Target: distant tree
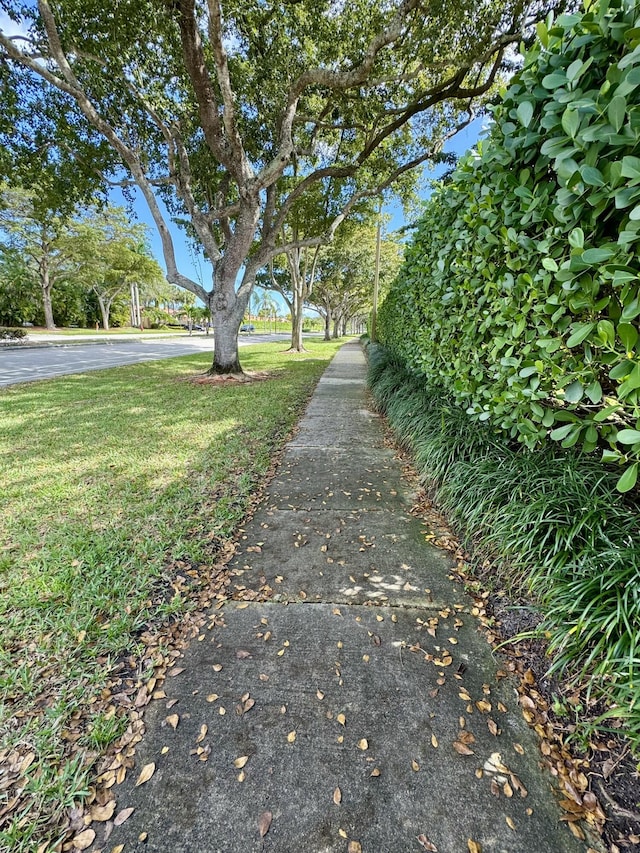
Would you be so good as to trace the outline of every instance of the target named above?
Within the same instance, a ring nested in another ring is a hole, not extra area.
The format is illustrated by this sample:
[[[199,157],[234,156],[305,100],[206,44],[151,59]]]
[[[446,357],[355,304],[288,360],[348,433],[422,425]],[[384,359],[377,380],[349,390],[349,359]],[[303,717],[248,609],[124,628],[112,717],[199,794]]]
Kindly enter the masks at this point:
[[[161,284],[165,280],[162,270],[150,253],[146,245],[147,227],[140,223],[131,223],[124,209],[116,206],[108,206],[102,209],[90,209],[70,226],[68,236],[63,242],[63,247],[77,266],[77,272],[96,295],[100,309],[103,327],[109,330],[111,308],[117,298],[129,293],[130,285],[134,284],[143,290],[148,287],[152,293],[155,285]]]
[[[69,235],[66,219],[42,205],[38,191],[2,186],[0,190],[0,239],[6,249],[12,249],[20,254],[30,277],[38,286],[47,329],[55,329],[52,301],[52,290],[57,284],[69,278],[72,271],[72,265],[64,247]]]
[[[317,281],[308,304],[317,310],[325,322],[325,339],[339,336],[352,318],[369,312],[372,304],[377,229],[375,224],[347,223],[331,245],[322,248],[319,255]],[[380,258],[380,289],[382,296],[387,291],[400,268],[402,263],[402,245],[391,236],[382,240]]]

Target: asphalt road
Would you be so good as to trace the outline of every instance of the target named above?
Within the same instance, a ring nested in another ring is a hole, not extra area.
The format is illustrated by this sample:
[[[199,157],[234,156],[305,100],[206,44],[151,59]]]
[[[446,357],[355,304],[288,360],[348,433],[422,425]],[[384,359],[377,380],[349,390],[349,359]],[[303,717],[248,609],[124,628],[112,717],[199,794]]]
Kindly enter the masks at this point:
[[[190,337],[144,340],[118,341],[96,344],[72,344],[20,349],[16,348],[0,349],[0,387],[56,377],[62,375],[98,370],[123,365],[169,358],[203,352],[213,352],[213,338],[204,335]],[[241,335],[239,339],[240,346],[270,341],[287,340],[289,335],[277,334],[262,334],[258,335]]]

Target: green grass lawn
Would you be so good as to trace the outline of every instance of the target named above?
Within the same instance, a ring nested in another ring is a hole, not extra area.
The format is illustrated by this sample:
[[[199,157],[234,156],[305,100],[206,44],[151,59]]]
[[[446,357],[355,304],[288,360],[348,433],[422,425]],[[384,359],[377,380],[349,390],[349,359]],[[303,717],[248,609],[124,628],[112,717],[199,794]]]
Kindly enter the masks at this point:
[[[233,534],[296,420],[338,343],[307,341],[308,353],[299,356],[283,355],[281,343],[248,347],[240,353],[246,371],[268,371],[272,378],[250,384],[218,385],[192,383],[188,380],[209,367],[209,353],[15,386],[0,393],[0,620],[0,762],[17,768],[13,787],[0,792],[0,848],[19,851],[55,849],[52,832],[70,806],[86,792],[92,760],[126,727],[126,719],[92,710],[116,663],[128,654],[134,670],[142,647],[141,632],[193,607],[188,594],[171,586],[181,567],[211,563]],[[23,791],[2,824],[2,809],[21,787]]]

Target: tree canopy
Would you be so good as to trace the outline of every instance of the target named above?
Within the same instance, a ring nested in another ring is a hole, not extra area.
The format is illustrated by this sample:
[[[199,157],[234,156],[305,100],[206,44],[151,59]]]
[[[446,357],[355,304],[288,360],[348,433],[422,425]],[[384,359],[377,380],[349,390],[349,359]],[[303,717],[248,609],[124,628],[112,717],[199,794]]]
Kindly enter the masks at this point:
[[[490,92],[503,64],[506,47],[519,40],[532,15],[543,14],[542,3],[529,4],[516,0],[465,0],[337,3],[333,0],[289,2],[238,2],[234,0],[123,0],[105,5],[89,0],[38,0],[37,8],[14,1],[5,4],[18,32],[0,34],[1,80],[14,119],[0,128],[1,139],[25,174],[46,148],[48,170],[63,180],[67,174],[62,164],[77,163],[77,174],[89,185],[92,175],[141,189],[162,238],[168,280],[195,293],[211,310],[216,334],[214,372],[239,370],[236,336],[258,270],[288,247],[277,241],[293,205],[318,184],[332,183],[339,202],[333,219],[321,234],[305,235],[298,243],[315,246],[327,241],[343,219],[362,198],[377,196],[416,166],[438,156],[445,138],[469,119],[477,99]],[[208,288],[180,272],[160,197],[173,215],[183,219],[213,265]],[[42,109],[35,118],[34,102]]]

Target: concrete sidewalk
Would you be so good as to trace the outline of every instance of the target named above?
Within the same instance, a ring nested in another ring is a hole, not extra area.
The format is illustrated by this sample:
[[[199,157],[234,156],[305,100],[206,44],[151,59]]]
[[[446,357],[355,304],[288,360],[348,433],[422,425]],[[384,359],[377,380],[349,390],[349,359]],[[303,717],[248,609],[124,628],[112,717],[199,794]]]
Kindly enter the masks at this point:
[[[147,734],[137,748],[135,769],[119,789],[117,809],[136,808],[128,820],[114,830],[106,847],[162,853],[334,852],[397,853],[428,851],[443,853],[583,853],[587,848],[562,825],[550,777],[539,768],[539,744],[522,717],[514,685],[501,673],[461,587],[449,579],[451,559],[426,543],[424,526],[409,514],[411,495],[392,453],[384,445],[380,420],[366,408],[364,358],[358,343],[344,345],[322,378],[262,506],[246,529],[243,549],[235,558],[236,586],[275,593],[269,602],[229,602],[218,612],[224,623],[202,633],[178,663],[185,670],[164,683],[167,698],[151,703],[146,714]],[[154,761],[156,773],[143,785],[133,787],[141,767]],[[180,716],[175,731],[165,720],[172,713]]]

